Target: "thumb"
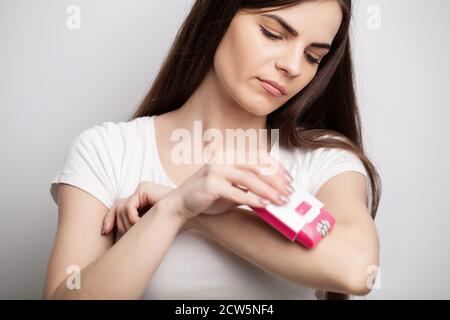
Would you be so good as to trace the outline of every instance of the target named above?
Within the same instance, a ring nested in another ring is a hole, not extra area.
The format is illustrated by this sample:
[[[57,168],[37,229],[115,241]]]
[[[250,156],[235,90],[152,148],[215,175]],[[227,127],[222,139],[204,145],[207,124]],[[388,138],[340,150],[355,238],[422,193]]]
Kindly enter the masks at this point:
[[[128,219],[133,225],[137,223],[140,219],[138,210],[144,206],[145,206],[145,204],[141,199],[140,193],[136,192],[130,197],[128,202],[126,206],[126,212]]]
[[[104,235],[110,233],[113,228],[115,220],[116,214],[116,209],[114,206],[107,214],[104,219],[103,223],[102,234]]]

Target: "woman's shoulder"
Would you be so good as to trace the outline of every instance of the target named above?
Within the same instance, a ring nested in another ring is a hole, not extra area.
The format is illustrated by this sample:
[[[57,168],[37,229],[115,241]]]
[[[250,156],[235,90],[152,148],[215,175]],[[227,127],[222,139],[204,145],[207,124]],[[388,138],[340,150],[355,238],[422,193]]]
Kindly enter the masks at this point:
[[[298,148],[291,150],[280,148],[279,153],[279,157],[282,163],[287,167],[289,167],[303,177],[309,177],[310,181],[318,177],[328,176],[330,174],[334,172],[351,171],[358,171],[368,177],[368,175],[362,160],[355,154],[348,150],[340,148],[320,147],[311,149]]]
[[[145,116],[146,117],[141,117],[137,118],[127,121],[107,121],[96,124],[86,129],[86,131],[97,132],[110,133],[114,133],[114,131],[129,131],[133,130],[137,131],[146,129],[144,127],[149,125],[149,121],[153,118]]]
[[[67,183],[78,187],[94,195],[110,208],[120,190],[123,176],[129,176],[131,171],[139,167],[139,159],[145,163],[144,154],[147,149],[144,145],[146,137],[144,130],[147,130],[144,117],[126,122],[117,122],[109,121],[93,125],[83,130],[73,139],[65,157],[63,164],[51,182],[52,186],[51,192],[56,203],[56,185],[60,183]]]
[[[357,155],[350,151],[342,148],[318,147],[320,148],[308,149],[304,149],[298,148],[291,152],[291,160],[297,163],[302,167],[303,171],[307,171],[313,174],[338,166],[356,168],[367,176],[362,160]]]
[[[149,117],[141,117],[128,121],[107,121],[95,124],[85,129],[78,133],[74,140],[76,141],[80,140],[96,144],[97,145],[109,145],[118,147],[127,142],[134,141],[145,136],[149,129]]]
[[[66,158],[74,159],[74,163],[82,163],[86,162],[87,166],[96,167],[91,163],[97,162],[99,166],[105,166],[109,168],[117,168],[122,166],[124,161],[128,161],[128,159],[142,159],[141,153],[147,150],[146,145],[150,140],[148,136],[148,126],[147,119],[143,118],[138,118],[127,122],[123,121],[119,122],[107,121],[93,125],[83,130],[73,138]]]

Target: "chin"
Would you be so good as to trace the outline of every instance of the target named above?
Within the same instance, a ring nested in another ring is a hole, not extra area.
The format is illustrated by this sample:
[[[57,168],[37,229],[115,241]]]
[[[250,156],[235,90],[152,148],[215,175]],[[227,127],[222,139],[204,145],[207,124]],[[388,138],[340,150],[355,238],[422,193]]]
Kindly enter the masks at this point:
[[[263,117],[268,115],[276,109],[276,106],[267,99],[262,94],[258,93],[256,95],[252,92],[241,90],[243,91],[237,92],[236,97],[240,97],[234,100],[241,106],[241,108],[253,115]]]
[[[277,106],[273,104],[270,104],[266,101],[258,101],[258,99],[249,107],[244,107],[247,111],[257,116],[267,116],[282,106]]]
[[[246,106],[242,108],[253,115],[263,117],[268,115],[272,112],[266,108],[261,107],[261,105],[255,104],[254,107],[248,107]]]

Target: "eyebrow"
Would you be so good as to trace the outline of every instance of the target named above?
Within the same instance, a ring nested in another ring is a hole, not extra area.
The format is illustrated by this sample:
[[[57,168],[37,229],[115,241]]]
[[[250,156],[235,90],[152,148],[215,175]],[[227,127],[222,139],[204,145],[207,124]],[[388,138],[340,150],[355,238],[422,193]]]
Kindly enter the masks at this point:
[[[281,17],[277,15],[271,14],[261,14],[261,15],[272,19],[276,21],[287,31],[294,37],[297,37],[299,33]],[[311,46],[313,47],[325,49],[331,50],[331,44],[325,43],[312,43]]]

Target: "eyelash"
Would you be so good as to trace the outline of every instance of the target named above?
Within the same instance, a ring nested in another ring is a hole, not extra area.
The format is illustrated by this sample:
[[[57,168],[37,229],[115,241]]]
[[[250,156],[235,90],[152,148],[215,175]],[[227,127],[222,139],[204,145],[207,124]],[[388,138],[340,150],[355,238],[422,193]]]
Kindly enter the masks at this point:
[[[266,29],[264,27],[260,26],[261,32],[269,39],[273,41],[282,40],[283,40],[283,37],[274,35],[274,34],[270,32]],[[312,55],[306,54],[307,58],[310,63],[319,65],[320,63],[320,61],[311,56]]]

